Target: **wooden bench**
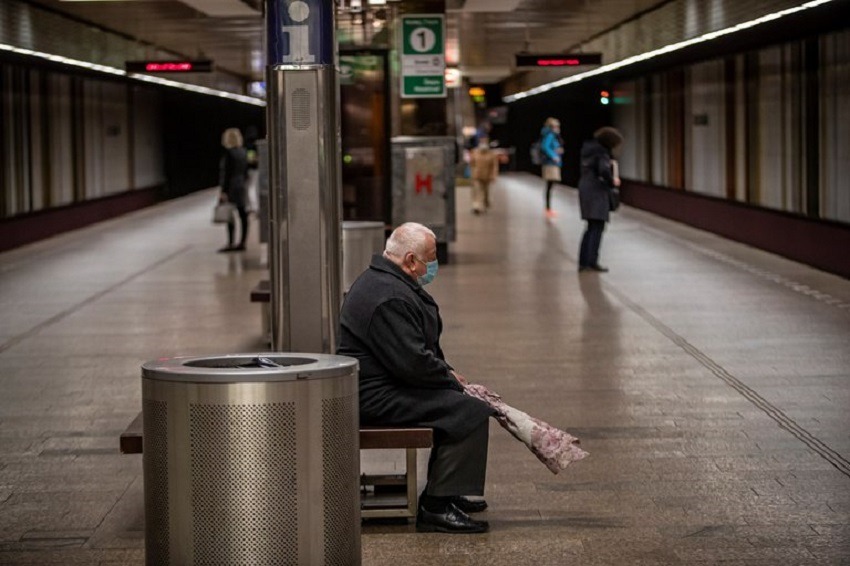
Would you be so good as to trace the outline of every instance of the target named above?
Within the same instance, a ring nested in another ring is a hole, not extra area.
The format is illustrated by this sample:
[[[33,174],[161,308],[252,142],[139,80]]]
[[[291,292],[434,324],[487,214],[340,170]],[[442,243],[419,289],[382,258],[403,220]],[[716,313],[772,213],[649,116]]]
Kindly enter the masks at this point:
[[[250,293],[250,302],[261,304],[262,321],[261,326],[262,334],[269,344],[271,343],[271,308],[270,303],[271,299],[270,280],[260,280]]]
[[[404,474],[388,475],[361,475],[361,518],[411,518],[416,516],[418,501],[417,476],[417,448],[431,448],[433,440],[433,431],[429,428],[362,427],[360,431],[360,449],[404,449],[406,453],[406,466]],[[123,454],[143,454],[143,415],[141,411],[120,436],[120,449]],[[383,490],[390,491],[398,487],[404,487],[404,496],[400,498],[392,493],[381,494]],[[368,486],[373,487],[373,492],[369,495]]]

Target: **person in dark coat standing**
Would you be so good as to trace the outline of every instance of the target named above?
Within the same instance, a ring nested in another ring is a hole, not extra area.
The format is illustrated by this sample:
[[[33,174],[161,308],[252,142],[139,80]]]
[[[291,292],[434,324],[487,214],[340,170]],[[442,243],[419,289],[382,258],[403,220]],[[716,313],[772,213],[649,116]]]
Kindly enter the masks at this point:
[[[341,309],[338,354],[354,357],[359,361],[360,424],[380,426],[429,427],[434,429],[434,443],[428,465],[428,481],[419,501],[416,525],[418,532],[479,533],[488,530],[487,522],[473,519],[467,514],[485,510],[486,502],[465,497],[483,495],[489,435],[489,417],[495,413],[488,405],[463,393],[465,380],[446,360],[440,345],[442,322],[436,300],[422,287],[434,279],[437,272],[436,237],[430,229],[418,223],[404,223],[393,231],[382,254],[375,254],[368,269],[352,284]]]
[[[248,160],[246,150],[243,146],[243,138],[238,128],[228,128],[222,135],[221,143],[224,148],[224,153],[220,162],[220,173],[219,184],[221,191],[219,199],[222,202],[230,202],[235,206],[240,220],[241,232],[239,244],[234,246],[235,223],[232,218],[227,224],[228,236],[228,245],[218,252],[232,252],[245,250],[248,227],[248,220],[246,190],[246,183],[248,175]]]
[[[605,225],[609,221],[611,190],[620,186],[619,178],[615,175],[612,160],[613,150],[621,144],[623,139],[619,131],[611,127],[603,127],[595,132],[593,139],[585,142],[581,150],[581,175],[578,187],[581,217],[588,222],[581,241],[579,259],[579,271],[591,271],[605,272],[609,270],[598,263],[599,250]]]

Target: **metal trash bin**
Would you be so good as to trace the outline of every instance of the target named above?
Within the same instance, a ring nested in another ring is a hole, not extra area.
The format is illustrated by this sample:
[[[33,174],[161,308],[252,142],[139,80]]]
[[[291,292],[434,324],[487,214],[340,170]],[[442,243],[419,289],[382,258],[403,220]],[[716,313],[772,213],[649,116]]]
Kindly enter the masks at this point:
[[[383,222],[373,221],[343,221],[342,226],[343,268],[343,293],[347,292],[358,276],[370,266],[372,254],[383,252],[385,244],[385,230]]]
[[[358,361],[352,358],[334,355],[269,353],[156,359],[142,365],[144,437],[144,482],[146,565],[237,564],[360,564]]]
[[[405,222],[414,221],[428,226],[436,234],[438,260],[443,264],[448,262],[448,244],[456,240],[455,187],[455,170],[457,147],[454,137],[430,136],[399,136],[391,138],[392,182],[392,225],[397,226]]]

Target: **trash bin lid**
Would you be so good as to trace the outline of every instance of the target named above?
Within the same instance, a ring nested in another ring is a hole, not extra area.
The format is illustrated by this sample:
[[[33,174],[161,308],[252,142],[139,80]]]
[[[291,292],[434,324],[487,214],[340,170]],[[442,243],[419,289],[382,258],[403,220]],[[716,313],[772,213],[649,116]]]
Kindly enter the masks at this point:
[[[161,358],[149,361],[142,365],[142,378],[152,380],[215,383],[266,382],[339,377],[357,373],[358,361],[352,357],[323,354],[301,353],[266,353],[246,353],[192,357]]]

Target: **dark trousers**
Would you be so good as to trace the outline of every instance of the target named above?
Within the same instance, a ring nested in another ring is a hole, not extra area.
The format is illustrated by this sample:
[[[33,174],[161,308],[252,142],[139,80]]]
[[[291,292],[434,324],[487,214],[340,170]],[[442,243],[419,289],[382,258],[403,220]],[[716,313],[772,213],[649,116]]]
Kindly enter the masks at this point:
[[[489,435],[489,419],[464,438],[457,441],[436,440],[428,464],[428,481],[425,492],[428,496],[443,497],[465,495],[483,495],[485,482]]]
[[[238,215],[240,219],[241,229],[241,236],[239,245],[244,247],[246,243],[248,227],[248,214],[245,205],[236,207]],[[234,241],[235,223],[232,219],[227,225],[228,235],[228,245],[232,246]]]
[[[555,184],[555,181],[547,181],[545,196],[545,204],[546,210],[551,210],[551,195],[552,189]]]
[[[581,241],[579,259],[579,266],[584,267],[588,267],[598,265],[598,258],[602,237],[606,222],[603,220],[587,220],[587,226]]]

